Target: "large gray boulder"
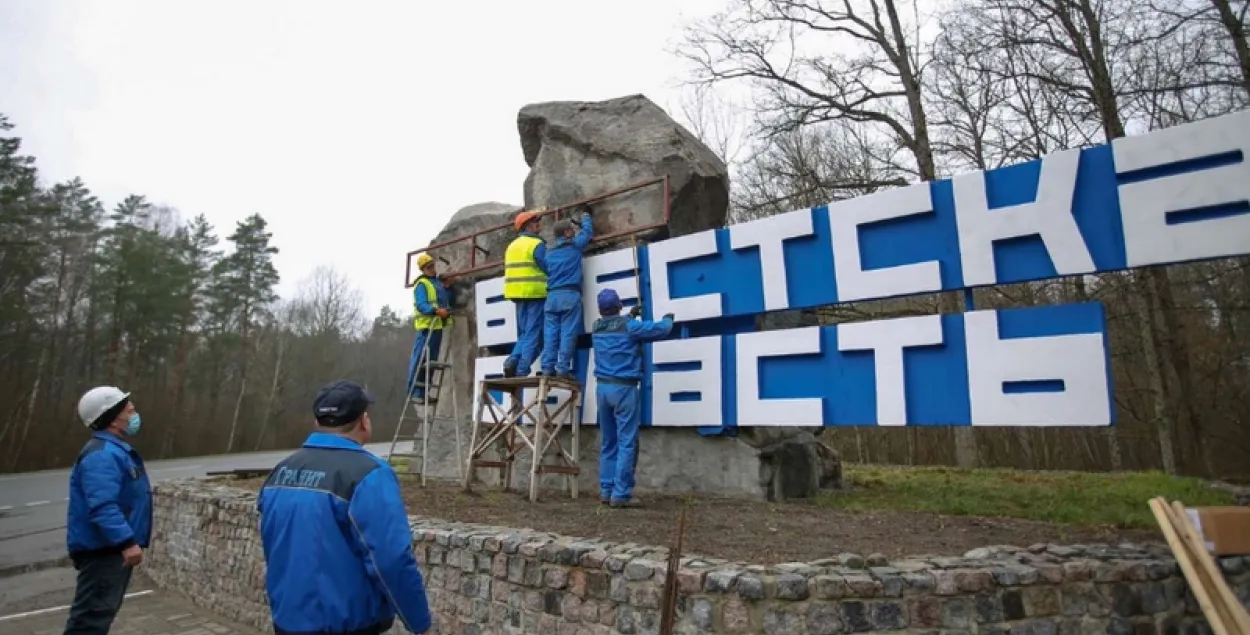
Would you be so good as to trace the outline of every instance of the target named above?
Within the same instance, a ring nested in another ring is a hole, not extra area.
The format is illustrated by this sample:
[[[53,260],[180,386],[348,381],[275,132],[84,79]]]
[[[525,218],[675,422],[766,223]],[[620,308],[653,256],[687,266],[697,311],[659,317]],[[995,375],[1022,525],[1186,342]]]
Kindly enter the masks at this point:
[[[635,95],[599,102],[550,102],[524,106],[517,115],[523,153],[530,170],[524,185],[524,208],[554,208],[642,181],[668,175],[672,211],[668,224],[639,236],[653,241],[725,226],[728,207],[728,169],[716,155],[645,96]],[[771,427],[741,430],[738,438],[704,438],[687,428],[650,428],[641,442],[637,480],[639,488],[727,495],[737,494],[769,499],[804,498],[841,485],[841,465],[837,454],[806,429]],[[431,250],[443,271],[465,271],[475,259],[477,264],[501,261],[507,245],[515,235],[509,226],[521,206],[487,201],[459,210],[431,243],[439,243],[505,224],[509,228],[482,234],[475,240]],[[459,277],[452,285],[459,324],[445,337],[444,354],[456,367],[455,378],[460,414],[467,420],[472,412],[474,359],[479,355],[474,320],[473,282],[502,274],[499,268]],[[601,236],[663,221],[663,187],[654,186],[594,204],[596,233]],[[456,477],[452,439],[436,433],[430,445],[432,477]],[[590,426],[582,434],[582,479],[589,490],[597,488],[597,430]],[[514,483],[525,483],[528,467],[523,459],[514,471]],[[591,251],[620,248],[619,239]],[[785,328],[793,325],[784,320],[763,328]],[[552,224],[547,221],[542,230],[549,240]]]
[[[527,208],[544,207],[551,209],[657,177],[669,176],[671,215],[668,225],[640,234],[638,238],[651,240],[694,233],[726,225],[729,190],[728,169],[719,157],[651,100],[639,94],[597,102],[549,102],[526,105],[518,112],[517,123],[523,154],[530,171],[524,183],[524,201]],[[663,185],[654,185],[594,204],[597,236],[663,222]]]

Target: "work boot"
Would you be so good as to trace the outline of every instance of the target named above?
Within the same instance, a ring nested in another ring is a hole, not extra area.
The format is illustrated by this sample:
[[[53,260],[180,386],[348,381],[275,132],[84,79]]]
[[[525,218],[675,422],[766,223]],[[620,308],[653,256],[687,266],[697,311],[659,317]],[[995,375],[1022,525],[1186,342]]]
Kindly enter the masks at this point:
[[[611,499],[609,495],[601,495],[599,500],[601,505],[608,505],[611,503]]]
[[[576,377],[574,373],[567,371],[559,371],[554,375],[559,379],[566,380],[576,382]]]
[[[627,499],[612,499],[609,505],[613,508],[639,508],[643,506],[642,501],[632,497]]]
[[[517,369],[515,365],[510,365],[505,363],[503,370],[503,378],[512,378],[516,377],[517,373]]]

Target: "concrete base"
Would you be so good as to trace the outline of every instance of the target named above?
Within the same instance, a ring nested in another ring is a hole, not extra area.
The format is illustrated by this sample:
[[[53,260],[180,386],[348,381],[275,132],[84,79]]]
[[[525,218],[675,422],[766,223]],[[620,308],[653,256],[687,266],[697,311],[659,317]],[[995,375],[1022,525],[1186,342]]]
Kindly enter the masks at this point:
[[[768,471],[757,450],[735,438],[703,437],[691,428],[647,427],[640,431],[639,452],[636,473],[636,488],[642,491],[661,491],[667,494],[683,493],[764,499],[768,496]],[[427,477],[442,480],[460,480],[460,475],[455,456],[455,430],[449,425],[430,431]],[[580,431],[579,466],[579,496],[598,496],[599,429],[595,426],[583,426]],[[513,468],[512,481],[515,491],[528,491],[531,454],[526,452],[518,456]],[[491,487],[499,485],[498,470],[491,468],[478,469],[476,482]],[[539,488],[566,489],[565,475],[550,474],[541,476]],[[466,422],[461,430],[463,460],[469,445],[469,427]],[[570,431],[566,428],[560,436],[561,443],[571,452]],[[420,460],[409,463],[410,472],[420,472]]]

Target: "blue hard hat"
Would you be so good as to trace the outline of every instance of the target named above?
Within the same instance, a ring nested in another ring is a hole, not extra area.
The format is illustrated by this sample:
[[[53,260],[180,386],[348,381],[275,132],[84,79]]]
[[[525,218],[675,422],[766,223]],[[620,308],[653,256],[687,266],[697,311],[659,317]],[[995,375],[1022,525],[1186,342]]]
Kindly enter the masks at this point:
[[[597,303],[600,311],[613,309],[621,306],[621,299],[615,290],[610,288],[605,288],[597,295]]]

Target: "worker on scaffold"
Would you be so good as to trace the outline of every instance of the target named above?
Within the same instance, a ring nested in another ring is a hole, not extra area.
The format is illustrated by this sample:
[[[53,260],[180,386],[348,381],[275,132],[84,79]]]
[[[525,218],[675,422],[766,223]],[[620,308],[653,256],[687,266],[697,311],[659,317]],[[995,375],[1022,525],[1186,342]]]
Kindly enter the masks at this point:
[[[541,365],[542,375],[574,379],[573,366],[576,342],[583,316],[583,307],[581,295],[583,254],[593,235],[593,223],[589,205],[581,205],[572,218],[560,222],[556,228],[557,240],[547,253],[548,291],[544,309],[544,331]]]
[[[638,507],[642,504],[632,496],[637,455],[641,408],[639,383],[643,377],[643,343],[660,339],[668,335],[673,328],[674,314],[668,313],[657,323],[634,318],[641,316],[641,305],[632,308],[628,317],[620,315],[622,303],[616,291],[609,288],[598,293],[597,302],[601,317],[592,325],[592,341],[595,363],[597,418],[601,437],[599,475],[601,504],[610,504],[613,508]]]
[[[514,225],[519,234],[509,245],[505,253],[504,297],[514,303],[516,314],[517,340],[512,352],[504,361],[503,370],[504,377],[523,377],[528,375],[542,348],[544,308],[547,295],[547,275],[546,246],[539,234],[540,222],[537,212],[526,210],[517,215]]]
[[[446,280],[438,275],[434,258],[423,252],[416,260],[421,273],[414,285],[415,337],[408,370],[407,384],[411,389],[411,398],[422,402],[425,398],[425,372],[420,371],[424,364],[439,359],[444,329],[451,327],[452,319],[449,310],[451,299],[445,284]]]

